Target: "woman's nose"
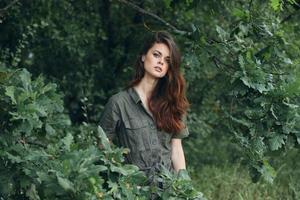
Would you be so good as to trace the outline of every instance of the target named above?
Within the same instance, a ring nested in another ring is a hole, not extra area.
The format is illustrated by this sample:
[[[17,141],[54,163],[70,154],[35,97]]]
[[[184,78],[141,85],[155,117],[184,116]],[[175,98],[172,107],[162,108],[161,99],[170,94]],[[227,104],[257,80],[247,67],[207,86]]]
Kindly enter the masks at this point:
[[[163,65],[164,64],[162,59],[159,59],[158,63]]]

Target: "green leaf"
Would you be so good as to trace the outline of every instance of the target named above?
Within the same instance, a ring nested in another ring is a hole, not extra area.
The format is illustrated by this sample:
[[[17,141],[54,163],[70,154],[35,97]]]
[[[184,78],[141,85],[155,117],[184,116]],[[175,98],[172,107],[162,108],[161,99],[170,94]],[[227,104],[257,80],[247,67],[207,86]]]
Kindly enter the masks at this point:
[[[5,95],[8,95],[6,96],[10,97],[11,100],[13,104],[17,104],[15,97],[15,87],[13,86],[8,86],[7,88],[6,86]]]
[[[23,85],[23,88],[28,91],[30,87],[31,81],[31,74],[25,69],[23,69],[20,74],[19,77],[20,75],[20,79]]]
[[[108,193],[113,194],[118,191],[118,184],[114,182],[110,181],[107,181],[107,182],[109,186],[109,188],[111,188]]]
[[[63,178],[57,175],[57,180],[59,184],[64,190],[74,192],[75,194],[75,190],[72,182],[65,178]]]
[[[35,103],[30,104],[26,105],[27,109],[32,112],[35,112],[38,116],[43,117],[47,116],[46,109],[45,111],[46,107],[45,106],[41,106]]]
[[[50,135],[55,135],[56,131],[50,124],[46,124],[45,127],[46,132]]]
[[[245,12],[244,11],[240,9],[235,7],[236,8],[233,8],[232,12],[233,16],[235,16],[241,18],[245,16]]]
[[[46,85],[42,88],[41,93],[42,94],[49,92],[47,91],[55,90],[57,86],[56,84],[50,84],[50,83]]]
[[[283,100],[282,102],[284,102],[282,103],[292,109],[296,109],[299,108],[299,105],[289,103]]]
[[[99,172],[106,171],[108,168],[106,166],[102,165],[97,165],[97,169]]]
[[[274,105],[272,104],[270,108],[271,113],[273,117],[277,120],[278,120],[278,118],[275,113],[274,109]]]
[[[275,11],[279,10],[279,9],[281,5],[281,0],[270,0],[271,6]]]
[[[285,139],[288,137],[285,135],[280,135],[278,134],[274,136],[268,140],[269,142],[269,146],[272,151],[278,150],[280,148],[285,144]]]
[[[274,178],[276,177],[276,173],[275,169],[271,166],[267,160],[263,160],[263,164],[258,170],[262,175],[263,178],[270,183],[273,183]]]
[[[43,150],[31,150],[29,154],[27,154],[24,158],[24,160],[32,162],[38,161],[36,162],[41,162],[42,157],[43,158],[46,159],[50,156]]]
[[[110,145],[109,140],[106,135],[102,128],[99,126],[98,125],[97,132],[99,137],[101,141],[101,143],[103,146],[105,150],[111,150],[111,146]]]
[[[131,174],[136,171],[137,171],[137,170],[136,166],[128,165],[123,166],[119,166],[111,165],[110,169],[112,172],[116,172],[126,176]]]
[[[297,134],[296,132],[297,142],[299,145],[300,143],[300,132],[298,132]]]
[[[229,38],[229,33],[227,32],[221,27],[217,25],[216,26],[216,30],[218,33],[219,34],[219,38],[223,41],[227,41]]]
[[[233,116],[230,116],[231,119],[235,122],[244,126],[248,127],[249,128],[253,127],[253,123],[250,123],[252,122],[248,120],[243,118],[238,119]]]
[[[20,163],[24,161],[21,157],[16,155],[16,156],[11,154],[8,152],[6,152],[7,158],[13,163]]]
[[[26,196],[28,196],[30,200],[40,200],[40,198],[36,189],[36,188],[35,184],[31,184],[31,186],[26,192]]]
[[[48,182],[52,180],[48,173],[49,172],[40,171],[38,171],[36,172],[37,178],[38,183],[42,184],[40,183],[44,182]]]
[[[187,170],[185,169],[180,169],[178,173],[178,178],[180,178],[186,180],[191,180],[190,176],[189,175]]]
[[[263,140],[265,138],[261,137],[256,137],[258,138],[253,139],[252,144],[252,150],[256,152],[258,155],[262,156],[264,153],[266,149],[266,146]]]
[[[70,151],[71,144],[73,143],[73,137],[70,132],[69,134],[68,132],[67,136],[62,139],[63,144],[65,145],[64,148],[65,149],[68,151]]]

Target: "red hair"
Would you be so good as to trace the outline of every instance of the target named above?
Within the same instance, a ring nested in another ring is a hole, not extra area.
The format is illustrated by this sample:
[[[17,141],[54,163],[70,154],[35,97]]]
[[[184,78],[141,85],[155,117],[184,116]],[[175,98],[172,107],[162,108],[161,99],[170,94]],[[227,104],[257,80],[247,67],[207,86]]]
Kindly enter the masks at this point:
[[[159,79],[157,84],[154,89],[148,103],[149,108],[152,114],[157,125],[158,129],[163,130],[169,133],[179,133],[186,126],[183,122],[183,118],[189,106],[189,103],[186,97],[185,93],[186,87],[185,80],[180,70],[181,56],[178,48],[171,35],[166,32],[159,31],[155,33],[145,44],[140,54],[137,59],[134,78],[128,87],[132,87],[138,84],[142,79],[144,75],[144,68],[143,63],[141,59],[142,56],[147,54],[148,50],[156,43],[162,43],[168,46],[170,53],[170,62],[169,67],[167,73],[164,77]]]

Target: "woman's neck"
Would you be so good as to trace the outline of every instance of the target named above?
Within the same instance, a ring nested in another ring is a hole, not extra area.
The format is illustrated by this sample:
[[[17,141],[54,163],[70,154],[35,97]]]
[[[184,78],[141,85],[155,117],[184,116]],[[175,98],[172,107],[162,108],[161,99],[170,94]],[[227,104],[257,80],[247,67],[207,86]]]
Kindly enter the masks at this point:
[[[156,79],[146,76],[145,75],[142,79],[135,87],[140,95],[141,95],[141,98],[145,98],[143,99],[148,100],[151,96],[152,92],[156,85],[158,81],[158,79]]]

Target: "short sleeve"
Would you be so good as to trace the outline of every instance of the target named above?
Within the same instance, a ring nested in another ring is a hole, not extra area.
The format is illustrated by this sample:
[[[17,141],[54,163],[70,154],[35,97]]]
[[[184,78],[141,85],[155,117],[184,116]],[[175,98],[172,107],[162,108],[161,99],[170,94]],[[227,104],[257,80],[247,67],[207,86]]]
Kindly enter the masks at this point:
[[[186,127],[181,131],[179,132],[181,133],[173,134],[172,138],[178,139],[182,139],[187,137],[189,135],[189,131],[187,127]]]
[[[118,128],[120,122],[120,118],[119,116],[117,107],[113,97],[111,97],[108,102],[105,106],[104,110],[101,115],[99,124],[102,128],[106,134],[109,139],[111,140],[115,137],[117,128]]]
[[[188,137],[189,133],[189,132],[188,128],[186,124],[187,124],[186,116],[184,116],[183,119],[183,123],[185,124],[185,128],[183,128],[180,132],[176,134],[175,132],[172,137],[172,138],[181,139]]]

